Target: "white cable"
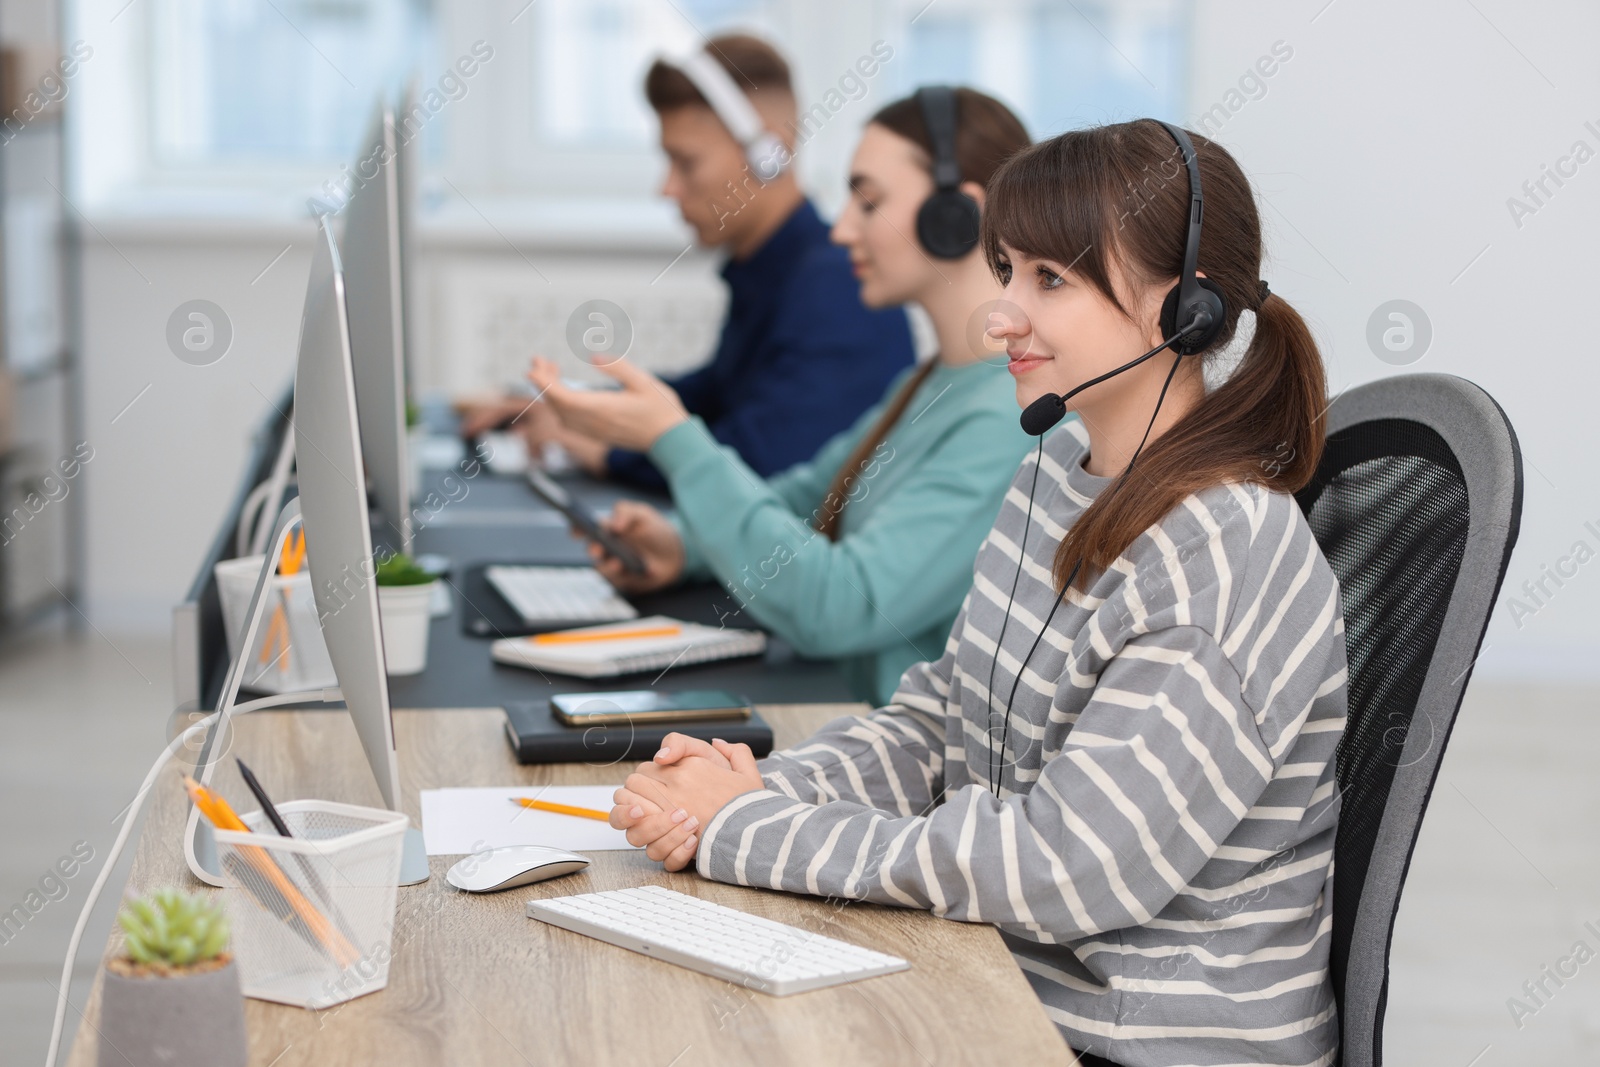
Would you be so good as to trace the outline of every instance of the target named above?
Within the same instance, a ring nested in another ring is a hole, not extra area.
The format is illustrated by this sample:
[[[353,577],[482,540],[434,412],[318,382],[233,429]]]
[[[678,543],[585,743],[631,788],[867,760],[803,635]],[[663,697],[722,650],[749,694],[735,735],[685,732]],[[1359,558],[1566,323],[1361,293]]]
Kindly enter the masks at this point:
[[[158,775],[180,746],[217,721],[222,712],[214,712],[182,731],[168,745],[152,766],[126,813],[124,822],[100,872],[90,890],[71,935],[64,964],[45,1067],[55,1067],[58,1057],[73,968],[84,930],[103,887],[117,863],[146,796]],[[229,718],[273,706],[311,701],[336,702],[343,699],[341,691],[337,687],[310,692],[278,694],[236,705],[227,711]]]
[[[235,556],[242,557],[248,555],[254,536],[258,513],[264,513],[264,504],[273,487],[270,481],[264,481],[255,487],[247,497],[240,510],[235,541]]]
[[[273,528],[274,516],[287,489],[295,480],[291,475],[295,459],[295,436],[291,426],[285,430],[269,476],[253,489],[240,511],[236,533],[236,556],[261,555],[266,551],[267,540]]]

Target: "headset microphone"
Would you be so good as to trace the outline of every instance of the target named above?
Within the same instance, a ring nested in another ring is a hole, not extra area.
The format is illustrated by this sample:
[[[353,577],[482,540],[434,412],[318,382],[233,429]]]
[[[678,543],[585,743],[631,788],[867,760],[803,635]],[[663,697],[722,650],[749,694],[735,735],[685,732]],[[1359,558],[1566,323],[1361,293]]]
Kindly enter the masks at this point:
[[[1124,372],[1146,361],[1180,341],[1185,334],[1180,334],[1168,338],[1145,354],[1074,388],[1065,394],[1045,394],[1028,405],[1021,414],[1020,423],[1024,432],[1031,436],[1039,436],[1053,428],[1065,416],[1065,404],[1073,397],[1092,386]]]

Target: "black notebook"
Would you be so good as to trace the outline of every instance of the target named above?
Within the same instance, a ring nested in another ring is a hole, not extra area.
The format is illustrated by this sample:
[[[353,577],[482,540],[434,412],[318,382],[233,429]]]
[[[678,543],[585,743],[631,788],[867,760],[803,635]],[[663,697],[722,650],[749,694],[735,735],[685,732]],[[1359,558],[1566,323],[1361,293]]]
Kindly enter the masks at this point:
[[[769,755],[773,747],[773,732],[756,711],[747,720],[690,720],[668,723],[568,726],[556,718],[547,700],[508,703],[505,707],[507,737],[520,764],[575,762],[605,764],[648,761],[655,755],[667,734],[677,732],[708,741],[717,738],[733,743],[748,744],[758,758]]]

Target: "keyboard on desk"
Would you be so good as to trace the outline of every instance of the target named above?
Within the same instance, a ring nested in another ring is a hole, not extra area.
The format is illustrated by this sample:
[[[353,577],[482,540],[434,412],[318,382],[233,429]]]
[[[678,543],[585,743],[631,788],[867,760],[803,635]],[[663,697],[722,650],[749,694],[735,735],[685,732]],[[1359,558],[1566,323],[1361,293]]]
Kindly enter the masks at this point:
[[[485,568],[485,575],[490,584],[527,623],[556,623],[577,624],[620,621],[638,617],[638,611],[627,601],[593,568],[581,566],[495,565]]]
[[[528,917],[778,997],[909,969],[908,961],[656,886],[527,901]]]

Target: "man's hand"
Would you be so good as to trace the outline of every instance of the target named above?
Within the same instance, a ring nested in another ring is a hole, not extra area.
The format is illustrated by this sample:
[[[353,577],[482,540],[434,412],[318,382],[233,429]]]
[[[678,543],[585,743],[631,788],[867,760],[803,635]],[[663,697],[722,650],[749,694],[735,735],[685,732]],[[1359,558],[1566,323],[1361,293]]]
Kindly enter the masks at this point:
[[[459,432],[462,437],[470,439],[505,426],[516,425],[534,404],[532,397],[493,396],[464,398],[455,402],[454,407],[460,418]]]
[[[564,450],[575,465],[593,477],[602,478],[607,474],[607,457],[611,447],[601,441],[568,429],[558,421],[558,428],[552,440]]]

